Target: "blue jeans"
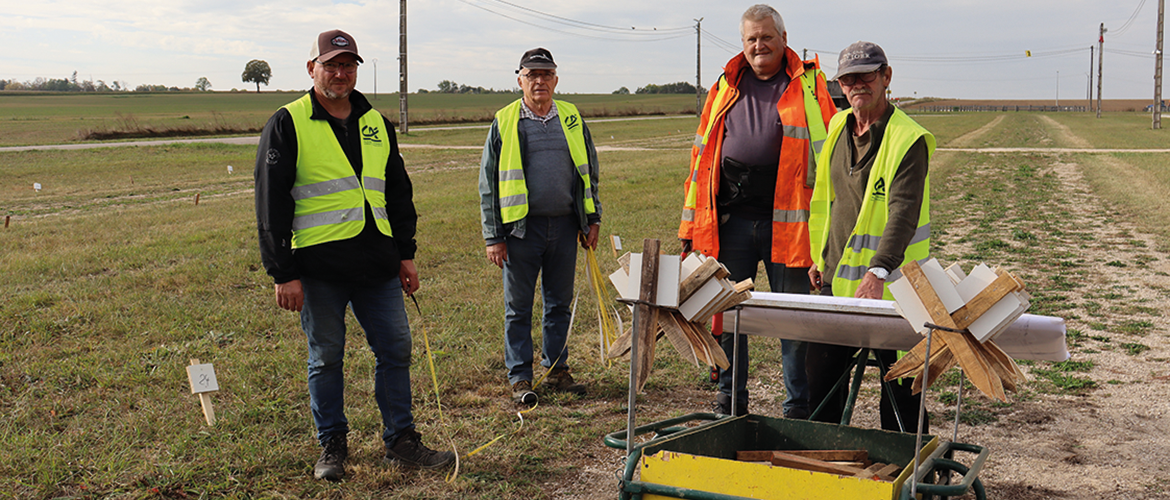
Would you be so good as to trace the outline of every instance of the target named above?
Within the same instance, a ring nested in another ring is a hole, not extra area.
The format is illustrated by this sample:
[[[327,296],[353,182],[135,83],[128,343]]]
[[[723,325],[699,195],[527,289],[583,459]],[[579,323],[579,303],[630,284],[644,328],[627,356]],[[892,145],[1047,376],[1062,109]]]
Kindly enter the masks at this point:
[[[410,364],[411,358],[411,337],[403,299],[403,292],[398,278],[375,284],[355,284],[303,278],[304,305],[301,315],[302,325],[308,341],[308,383],[313,418],[322,444],[333,434],[348,433],[348,422],[344,413],[344,393],[343,364],[346,337],[345,310],[350,306],[366,334],[366,339],[376,359],[374,390],[384,427],[383,438],[387,444],[393,443],[401,432],[414,428],[411,406]]]
[[[751,220],[731,215],[719,227],[719,261],[730,271],[729,279],[738,282],[756,276],[759,262],[763,261],[771,292],[809,294],[808,268],[791,268],[771,261],[772,233],[772,224],[770,220]],[[809,384],[805,370],[806,342],[781,339],[781,346],[786,400],[782,403],[785,416],[795,409],[803,410],[804,414],[809,413]],[[739,372],[735,386],[738,401],[747,401],[748,344],[746,335],[740,335]],[[731,396],[732,370],[719,370],[719,389],[724,395]],[[730,362],[734,350],[734,335],[720,335],[720,343]],[[733,331],[733,324],[724,323],[724,331]]]
[[[522,239],[509,236],[506,241],[507,255],[503,270],[503,280],[505,307],[505,362],[508,369],[509,385],[524,380],[533,380],[533,368],[532,313],[536,283],[539,275],[544,308],[542,323],[542,366],[550,368],[555,360],[558,366],[567,368],[568,352],[566,343],[570,323],[578,240],[579,224],[576,215],[558,217],[529,216],[526,221],[526,236]]]

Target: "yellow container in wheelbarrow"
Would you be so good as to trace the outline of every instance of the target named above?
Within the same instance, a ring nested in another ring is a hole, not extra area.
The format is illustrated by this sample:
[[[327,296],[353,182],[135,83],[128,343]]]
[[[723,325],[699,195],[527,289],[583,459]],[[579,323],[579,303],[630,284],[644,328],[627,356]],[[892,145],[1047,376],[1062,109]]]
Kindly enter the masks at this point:
[[[626,474],[622,482],[621,498],[720,500],[747,498],[770,500],[890,500],[909,497],[911,477],[917,477],[919,493],[960,496],[972,484],[970,478],[959,485],[941,487],[921,482],[933,478],[940,462],[947,462],[938,470],[957,471],[975,478],[987,454],[979,448],[980,457],[970,469],[940,456],[940,441],[935,436],[924,436],[918,475],[914,473],[915,434],[911,434],[822,423],[748,415],[737,417],[722,417],[711,414],[693,414],[637,428],[635,435],[655,431],[659,436],[636,446],[627,460]],[[737,451],[867,450],[871,461],[902,466],[893,482],[776,466],[771,464],[736,460]],[[625,431],[607,435],[606,445],[626,449]],[[696,427],[679,427],[678,424],[696,420],[710,420]],[[976,497],[983,498],[982,485],[977,484]],[[962,451],[974,451],[970,445],[959,445]]]

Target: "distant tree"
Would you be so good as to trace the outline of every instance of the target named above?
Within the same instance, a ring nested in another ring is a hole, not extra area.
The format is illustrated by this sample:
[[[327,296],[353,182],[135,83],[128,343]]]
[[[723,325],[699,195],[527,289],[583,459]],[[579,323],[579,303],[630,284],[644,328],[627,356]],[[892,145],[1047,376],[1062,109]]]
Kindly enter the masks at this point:
[[[459,90],[459,84],[453,81],[448,80],[444,80],[438,83],[438,91],[441,93],[457,93]]]
[[[612,94],[621,95],[631,94],[630,93],[629,89],[624,86],[612,92]]]
[[[691,94],[696,93],[696,89],[693,85],[686,82],[678,82],[664,85],[649,84],[636,90],[635,93],[640,94]]]
[[[260,60],[252,60],[247,63],[242,75],[242,82],[252,82],[256,83],[257,92],[260,92],[260,84],[268,85],[271,75],[271,69],[267,62]]]
[[[212,85],[206,77],[200,77],[195,84],[195,89],[199,91],[207,91],[211,89]]]

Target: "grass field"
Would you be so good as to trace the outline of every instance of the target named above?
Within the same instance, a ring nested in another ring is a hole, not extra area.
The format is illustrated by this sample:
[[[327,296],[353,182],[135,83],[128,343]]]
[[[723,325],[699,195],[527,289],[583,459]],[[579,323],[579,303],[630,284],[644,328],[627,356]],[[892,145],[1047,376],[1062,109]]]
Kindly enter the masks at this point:
[[[171,146],[0,153],[0,212],[13,218],[0,235],[0,436],[7,458],[0,463],[0,498],[554,498],[589,488],[575,483],[587,467],[620,468],[600,437],[625,426],[626,365],[598,362],[596,334],[587,313],[578,319],[570,340],[577,376],[591,385],[588,397],[550,396],[520,424],[505,387],[501,343],[502,303],[499,271],[484,259],[475,186],[480,152],[475,149],[405,149],[419,213],[420,315],[410,312],[415,338],[413,377],[415,418],[427,444],[466,452],[504,433],[507,437],[462,463],[460,477],[448,485],[439,474],[404,472],[380,467],[380,423],[372,398],[372,358],[352,317],[347,362],[351,455],[348,479],[339,485],[312,481],[311,468],[317,454],[304,379],[304,341],[297,316],[275,308],[270,280],[258,263],[251,189],[254,148],[222,145]],[[1080,232],[1061,219],[1049,176],[1036,173],[1064,157],[944,152],[932,162],[936,255],[949,262],[995,262],[1014,269],[1036,269],[1025,277],[1036,300],[1035,314],[1059,314],[1062,302],[1102,293],[1080,287],[1075,257],[1029,252],[1023,241],[1077,238]],[[604,230],[633,242],[659,237],[666,252],[677,252],[676,232],[694,118],[589,123],[599,146],[637,147],[645,150],[601,152]],[[0,96],[0,132],[4,145],[55,142],[89,121],[101,122],[120,109],[139,117],[210,116],[211,109],[235,109],[233,119],[260,121],[293,94],[227,95],[146,96],[121,109],[117,100],[76,101],[52,95],[31,108],[11,109],[11,96]],[[1165,154],[1077,155],[1095,189],[1124,217],[1167,240],[1166,195],[1170,190]],[[662,403],[639,410],[640,423],[709,408],[670,400],[680,392],[710,391],[696,370],[662,347],[644,397]],[[1097,121],[1073,114],[1051,116],[1097,147],[1167,147],[1166,133],[1142,130],[1136,115],[1114,114]],[[1017,114],[983,137],[991,145],[1059,144],[1059,131],[1030,115]],[[189,394],[184,368],[193,357],[215,364],[221,390],[213,395],[220,421],[213,429],[204,425],[197,398]],[[994,114],[922,115],[920,121],[938,134],[940,146],[991,122]],[[485,130],[416,131],[402,143],[480,146]],[[752,342],[752,377],[776,381],[780,343]],[[1025,391],[1076,391],[1075,378],[1047,362],[1034,366],[1066,378],[1035,377]],[[444,410],[439,417],[422,347],[424,331],[433,351]],[[1104,324],[1096,335],[1119,335],[1127,328],[1143,328],[1140,319]],[[992,418],[1005,408],[973,399],[968,403]],[[604,110],[641,105],[598,98],[590,104]],[[599,257],[606,275],[617,266],[604,245]],[[584,280],[579,280],[582,312],[593,307]],[[462,104],[448,101],[431,109],[463,112]],[[19,124],[30,130],[22,137],[8,135]]]
[[[300,96],[300,92],[251,92],[72,94],[0,92],[0,147],[77,142],[88,132],[150,128],[158,130],[175,129],[204,129],[222,127],[259,130],[276,109]],[[489,123],[497,109],[517,98],[515,94],[428,94],[409,94],[408,124],[481,122]],[[645,114],[654,115],[694,114],[695,97],[691,95],[631,95],[580,95],[571,97],[585,117]],[[379,94],[371,103],[397,124],[400,110],[398,94]]]

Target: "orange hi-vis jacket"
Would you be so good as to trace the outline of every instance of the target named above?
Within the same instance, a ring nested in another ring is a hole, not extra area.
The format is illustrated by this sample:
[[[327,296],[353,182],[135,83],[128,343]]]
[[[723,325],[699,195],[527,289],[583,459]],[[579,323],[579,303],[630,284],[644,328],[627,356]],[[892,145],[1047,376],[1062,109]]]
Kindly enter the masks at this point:
[[[771,261],[791,267],[807,267],[811,265],[808,217],[816,166],[816,157],[826,135],[827,123],[837,111],[831,99],[823,72],[819,69],[819,59],[802,61],[792,49],[786,48],[786,71],[792,80],[776,105],[783,132],[773,204],[773,236]],[[727,62],[722,76],[707,97],[693,146],[689,173],[684,185],[686,195],[678,238],[692,241],[694,250],[713,258],[719,257],[719,220],[716,203],[719,186],[725,115],[740,96],[737,88],[743,73],[752,70],[742,52]],[[816,117],[810,129],[809,116]]]

